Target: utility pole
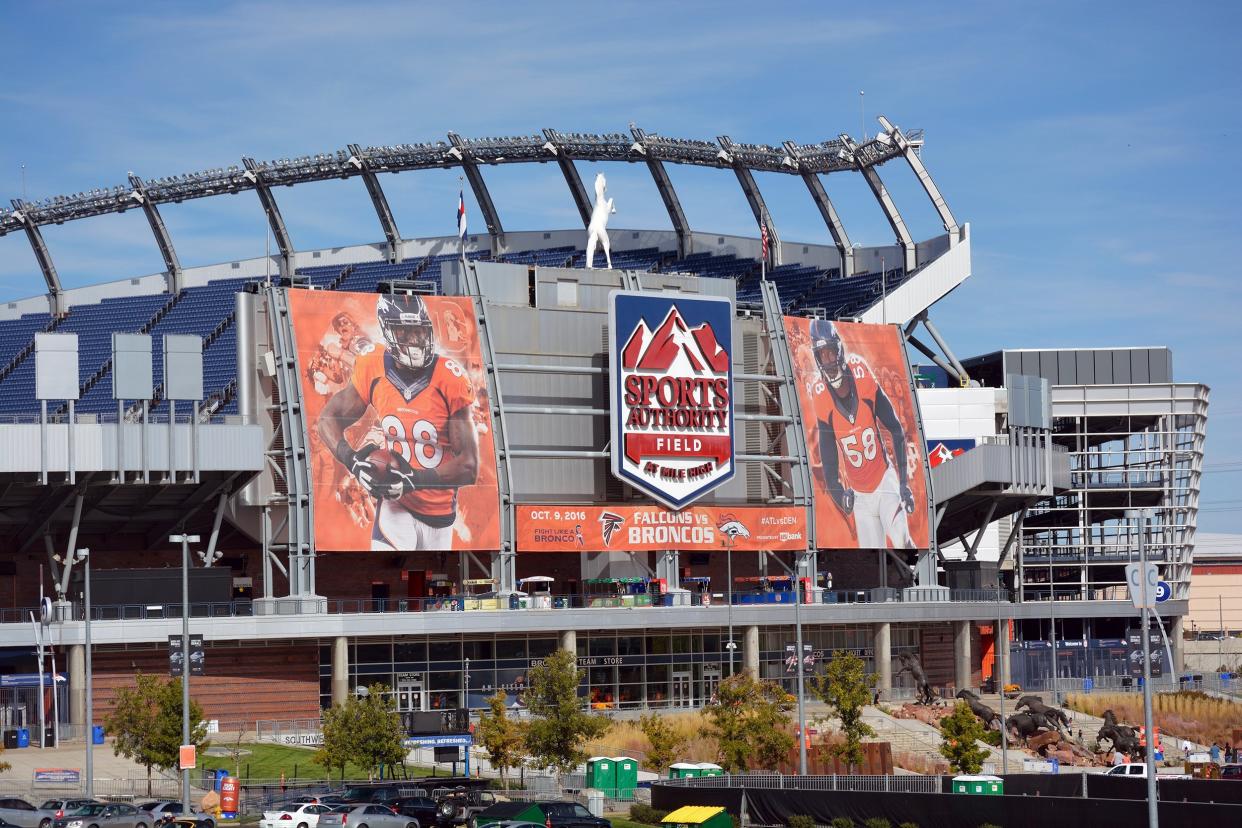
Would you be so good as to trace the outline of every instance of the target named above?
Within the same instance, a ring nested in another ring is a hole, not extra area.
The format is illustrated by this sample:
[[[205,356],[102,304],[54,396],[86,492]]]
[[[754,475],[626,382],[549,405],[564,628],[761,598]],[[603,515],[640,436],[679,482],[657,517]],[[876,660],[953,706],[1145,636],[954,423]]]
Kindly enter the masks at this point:
[[[87,799],[93,799],[94,795],[93,746],[94,742],[93,709],[92,643],[91,636],[91,615],[92,611],[89,549],[80,549],[77,553],[84,566],[85,673],[85,682],[85,765],[86,779],[85,794]]]
[[[1155,735],[1153,723],[1150,654],[1150,615],[1149,604],[1152,597],[1148,595],[1149,588],[1146,575],[1147,561],[1145,538],[1147,520],[1145,515],[1140,515],[1139,524],[1138,544],[1140,563],[1141,614],[1142,624],[1141,636],[1143,660],[1143,689],[1144,705],[1146,781],[1148,805],[1148,828],[1158,828],[1158,793],[1154,755]]]
[[[173,543],[180,542],[182,550],[182,655],[182,746],[191,744],[190,733],[190,694],[189,690],[190,670],[189,599],[189,570],[190,564],[189,543],[199,543],[200,539],[198,535],[179,534],[170,536],[169,540]],[[183,813],[187,815],[191,813],[190,768],[182,768],[182,801]]]

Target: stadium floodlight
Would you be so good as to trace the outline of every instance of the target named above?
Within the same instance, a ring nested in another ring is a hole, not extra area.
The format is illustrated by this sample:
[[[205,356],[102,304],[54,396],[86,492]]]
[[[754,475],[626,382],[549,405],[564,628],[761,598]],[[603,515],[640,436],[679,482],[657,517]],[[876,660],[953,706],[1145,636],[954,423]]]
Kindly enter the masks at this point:
[[[634,141],[631,145],[630,149],[631,151],[642,155],[647,155],[646,150],[640,142]]]
[[[541,147],[548,152],[553,155],[557,155],[558,151],[555,145],[550,141],[546,141]]]
[[[890,146],[893,142],[891,134],[884,132],[878,132],[875,137],[874,140],[886,146]]]
[[[456,147],[452,147],[444,154],[448,157],[454,157],[459,162],[463,160],[463,156],[460,150]]]
[[[726,164],[732,165],[733,161],[733,157],[729,153],[722,149],[717,152],[717,158],[724,162]]]

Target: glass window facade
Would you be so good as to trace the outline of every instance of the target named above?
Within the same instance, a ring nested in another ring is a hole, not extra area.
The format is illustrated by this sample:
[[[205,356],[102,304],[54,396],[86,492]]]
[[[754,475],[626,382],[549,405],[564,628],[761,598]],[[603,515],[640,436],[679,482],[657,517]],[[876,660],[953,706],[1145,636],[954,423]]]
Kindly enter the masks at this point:
[[[525,689],[528,669],[560,646],[556,637],[531,634],[517,635],[415,637],[354,641],[350,648],[350,687],[382,682],[392,688],[402,710],[430,710],[465,706],[485,708],[487,698],[499,688],[520,699]],[[742,669],[742,628],[734,627],[737,650],[728,650],[728,629],[653,630],[633,635],[601,630],[577,632],[577,656],[583,679],[579,694],[592,709],[699,707],[710,700],[720,680]],[[869,625],[804,627],[804,643],[811,646],[817,670],[836,652],[851,651],[864,658],[869,672],[874,671],[873,628]],[[786,648],[795,642],[794,626],[766,627],[760,630],[760,675],[793,689],[796,675],[786,668]],[[892,625],[892,653],[917,652],[919,641],[917,626]],[[321,704],[330,706],[331,648],[320,647]]]

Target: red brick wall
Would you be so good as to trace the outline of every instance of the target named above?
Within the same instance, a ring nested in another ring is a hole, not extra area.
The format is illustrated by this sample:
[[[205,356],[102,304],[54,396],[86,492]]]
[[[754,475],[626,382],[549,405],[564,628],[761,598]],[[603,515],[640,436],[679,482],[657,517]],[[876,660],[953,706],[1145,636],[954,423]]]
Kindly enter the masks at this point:
[[[320,711],[319,644],[313,643],[264,647],[206,647],[206,676],[190,678],[192,698],[202,706],[205,718],[219,720],[223,729],[233,729],[240,723],[251,729],[256,719],[288,719],[317,717]],[[162,650],[96,652],[93,657],[93,680],[95,715],[100,722],[113,709],[117,688],[133,685],[136,671],[167,677],[168,663],[166,652]]]

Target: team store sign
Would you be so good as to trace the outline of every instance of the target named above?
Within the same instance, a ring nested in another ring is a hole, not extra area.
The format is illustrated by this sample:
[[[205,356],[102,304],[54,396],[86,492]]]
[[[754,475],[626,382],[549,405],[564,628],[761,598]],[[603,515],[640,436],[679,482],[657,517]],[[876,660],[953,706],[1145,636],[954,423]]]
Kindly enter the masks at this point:
[[[616,291],[611,295],[610,316],[611,356],[612,474],[676,511],[730,480],[735,473],[732,356],[732,303],[728,298],[697,297],[649,292]]]

